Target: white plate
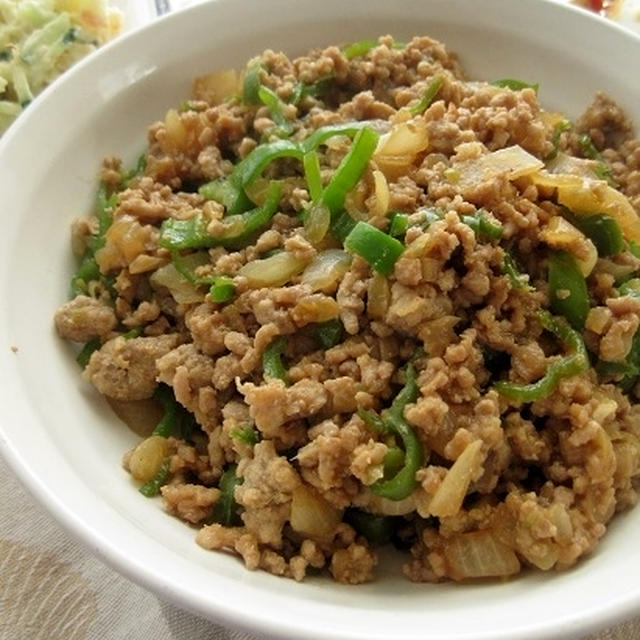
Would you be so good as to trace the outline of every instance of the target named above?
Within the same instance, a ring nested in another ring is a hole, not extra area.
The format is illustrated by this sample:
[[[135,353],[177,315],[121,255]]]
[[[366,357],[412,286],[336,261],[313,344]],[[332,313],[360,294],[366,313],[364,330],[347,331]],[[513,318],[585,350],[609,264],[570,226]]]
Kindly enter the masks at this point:
[[[69,222],[89,208],[101,157],[118,153],[132,163],[144,145],[146,126],[187,95],[191,76],[219,67],[237,66],[266,47],[279,47],[296,54],[311,46],[353,40],[390,32],[402,39],[418,32],[437,36],[459,53],[468,72],[476,78],[521,77],[540,81],[542,102],[576,116],[598,89],[607,89],[640,123],[639,38],[591,15],[547,0],[350,0],[270,0],[267,12],[263,0],[216,0],[155,21],[146,29],[124,36],[80,64],[37,99],[0,142],[0,188],[3,216],[0,238],[0,381],[0,449],[22,481],[65,527],[108,563],[163,597],[224,624],[279,638],[350,640],[405,640],[423,638],[446,640],[516,640],[575,637],[637,612],[640,606],[640,547],[637,543],[640,509],[619,516],[595,554],[569,572],[547,575],[536,573],[505,583],[416,585],[402,579],[398,570],[372,584],[349,588],[315,578],[299,584],[259,572],[247,573],[235,557],[201,550],[193,541],[194,531],[163,513],[158,501],[142,499],[119,464],[123,453],[136,438],[117,422],[101,399],[80,379],[70,348],[55,337],[51,316],[67,294],[67,283],[73,268],[69,247]]]

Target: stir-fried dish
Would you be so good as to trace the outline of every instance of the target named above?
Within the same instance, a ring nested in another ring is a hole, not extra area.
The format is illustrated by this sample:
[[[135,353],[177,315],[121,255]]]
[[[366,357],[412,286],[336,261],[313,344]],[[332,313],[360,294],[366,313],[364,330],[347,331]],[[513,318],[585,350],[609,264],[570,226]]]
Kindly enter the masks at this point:
[[[0,0],[0,135],[40,91],[74,63],[116,35],[120,31],[121,15],[117,10],[108,6],[108,0]]]
[[[197,527],[196,541],[204,548],[237,553],[249,568],[295,578],[326,570],[338,583],[361,583],[373,579],[381,548],[391,544],[407,553],[403,572],[414,582],[511,576],[525,568],[566,569],[595,548],[613,514],[636,504],[640,456],[640,145],[620,108],[602,93],[575,122],[539,106],[537,85],[517,79],[467,81],[455,56],[431,38],[418,37],[406,44],[383,38],[313,51],[295,60],[270,50],[250,61],[242,73],[226,71],[197,78],[193,96],[148,129],[148,146],[136,167],[126,170],[117,158],[104,161],[95,212],[74,222],[72,235],[79,266],[71,281],[72,297],[54,318],[60,336],[83,345],[78,356],[84,375],[127,422],[151,424],[146,437],[124,457],[124,465],[146,497],[160,494],[167,512]]]

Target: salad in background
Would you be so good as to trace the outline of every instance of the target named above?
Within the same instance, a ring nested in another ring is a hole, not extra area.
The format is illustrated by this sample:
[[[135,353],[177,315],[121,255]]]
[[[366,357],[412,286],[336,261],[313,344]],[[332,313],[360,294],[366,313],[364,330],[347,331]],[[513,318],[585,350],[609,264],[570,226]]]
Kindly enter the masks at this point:
[[[122,14],[119,9],[109,6],[108,0],[0,0],[0,135],[39,92],[73,64],[119,33],[122,25]]]

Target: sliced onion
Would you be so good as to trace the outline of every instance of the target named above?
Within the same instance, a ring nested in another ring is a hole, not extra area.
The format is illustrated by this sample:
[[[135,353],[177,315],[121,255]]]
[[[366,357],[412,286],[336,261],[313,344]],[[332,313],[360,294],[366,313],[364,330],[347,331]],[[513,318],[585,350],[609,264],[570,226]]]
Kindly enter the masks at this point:
[[[565,250],[572,253],[581,272],[585,277],[589,275],[597,263],[598,257],[597,249],[591,240],[567,220],[561,216],[555,216],[550,219],[548,224],[539,234],[542,241],[556,249]]]
[[[370,318],[380,320],[384,318],[388,310],[391,298],[390,286],[386,277],[380,273],[376,271],[371,279],[369,280],[367,292],[367,314]]]
[[[326,235],[329,229],[331,219],[331,215],[327,206],[319,203],[311,206],[307,217],[304,222],[305,234],[308,241],[315,246],[322,242]]]
[[[332,289],[348,270],[351,262],[351,256],[343,250],[339,249],[328,249],[317,254],[313,260],[306,268],[301,277],[301,282],[308,285],[315,291],[324,291]]]
[[[273,255],[267,258],[250,262],[244,265],[239,271],[239,275],[244,276],[247,280],[248,285],[253,288],[258,288],[272,286],[281,286],[303,270],[306,263],[298,258],[292,253],[284,251]]]
[[[428,132],[425,120],[419,117],[409,121],[394,124],[389,132],[381,136],[374,157],[376,161],[383,157],[414,156],[427,148],[428,144]]]
[[[229,97],[239,93],[239,77],[235,70],[231,69],[229,70],[223,70],[213,73],[197,77],[193,84],[193,93],[196,98],[207,102],[213,105],[219,104]]]
[[[188,131],[181,119],[180,115],[176,109],[170,109],[167,113],[164,121],[166,133],[166,138],[164,139],[163,150],[173,151],[174,150],[181,150],[187,145],[188,139]]]
[[[591,179],[595,179],[594,169],[600,164],[596,161],[572,156],[559,152],[554,159],[547,163],[546,168],[550,173],[557,174],[568,174]]]
[[[371,210],[372,215],[381,217],[386,215],[389,209],[390,197],[388,182],[384,174],[378,170],[374,170],[372,173],[374,181],[374,190],[375,200],[374,205]]]
[[[544,166],[543,162],[517,145],[512,146],[482,155],[476,158],[461,161],[454,164],[449,174],[452,178],[452,182],[462,191],[475,187],[493,178],[504,175],[510,180],[514,180],[522,176],[531,174],[539,170]]]
[[[472,578],[496,577],[513,575],[520,571],[520,563],[513,549],[500,542],[490,530],[478,531],[458,534],[449,540],[444,548],[444,554],[449,575],[455,580],[460,580]]]
[[[416,118],[409,121],[394,124],[389,132],[381,136],[373,158],[376,164],[385,175],[393,179],[406,172],[407,168],[413,163],[417,155],[428,147],[429,141],[427,126],[423,118]]]
[[[577,215],[607,214],[614,218],[619,225],[626,240],[640,243],[640,216],[626,196],[603,181],[566,173],[550,173],[546,171],[539,171],[531,174],[532,182],[538,186],[553,188],[557,190],[557,199],[558,203],[565,206]]]
[[[150,281],[153,286],[163,286],[167,288],[177,303],[182,304],[191,304],[203,301],[205,296],[205,291],[187,280],[178,272],[172,264],[167,264],[154,272],[150,277]]]
[[[476,476],[480,470],[483,459],[481,440],[475,440],[466,446],[466,447],[448,471],[435,493],[429,505],[429,511],[432,515],[440,517],[455,515],[460,509],[472,479]]]
[[[301,485],[293,491],[291,504],[290,523],[293,530],[305,536],[316,539],[325,540],[332,538],[336,528],[342,519],[342,512],[331,505],[322,497],[309,487]]]

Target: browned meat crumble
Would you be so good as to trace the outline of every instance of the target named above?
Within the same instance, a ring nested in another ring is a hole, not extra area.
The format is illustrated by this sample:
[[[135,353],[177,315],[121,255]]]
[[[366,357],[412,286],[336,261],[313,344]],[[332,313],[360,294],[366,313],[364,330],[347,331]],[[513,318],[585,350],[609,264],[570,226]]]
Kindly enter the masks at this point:
[[[192,99],[149,128],[144,170],[130,177],[115,158],[105,160],[101,180],[112,207],[108,229],[101,230],[97,212],[73,224],[74,251],[98,265],[89,278],[74,277],[75,297],[56,312],[55,325],[60,337],[89,345],[83,375],[117,407],[146,406],[160,400],[179,426],[148,438],[125,456],[125,466],[137,481],[162,496],[167,512],[198,528],[196,540],[204,548],[237,553],[248,567],[300,580],[322,569],[340,583],[357,584],[373,579],[383,543],[408,550],[404,571],[411,581],[437,581],[510,576],[525,568],[566,569],[594,549],[614,514],[636,504],[640,467],[640,407],[637,382],[640,366],[640,272],[640,145],[625,114],[602,93],[575,123],[542,109],[533,86],[468,81],[455,55],[427,36],[400,46],[387,36],[359,54],[334,45],[294,59],[270,50],[248,64],[243,79],[228,71],[197,79]],[[241,242],[172,249],[164,240],[171,221],[205,220],[205,237],[219,239],[230,232],[230,202],[197,191],[205,183],[229,184],[239,162],[279,139],[301,144],[322,127],[360,121],[378,136],[377,146],[337,212],[390,233],[394,216],[406,226],[396,234],[404,249],[386,273],[358,251],[345,251],[333,214],[320,233],[309,220],[321,216],[324,194],[355,144],[352,136],[334,135],[317,148],[320,195],[297,157],[280,157],[267,164],[244,191],[255,207],[265,206],[271,181],[280,180],[280,193],[271,220]],[[589,356],[532,399],[517,395],[541,382],[570,355],[567,331]],[[605,213],[621,235],[614,249],[603,247],[579,222]],[[371,423],[386,418],[414,369],[416,391],[395,415],[410,435]],[[231,297],[217,303],[210,290],[214,276],[225,276]],[[573,271],[559,287],[550,275],[559,254]],[[267,365],[278,343],[279,374]],[[262,88],[262,99],[251,95],[251,81]],[[549,318],[564,328],[564,338],[550,327]],[[419,101],[439,83],[429,105]],[[582,294],[587,307],[575,313]]]

